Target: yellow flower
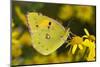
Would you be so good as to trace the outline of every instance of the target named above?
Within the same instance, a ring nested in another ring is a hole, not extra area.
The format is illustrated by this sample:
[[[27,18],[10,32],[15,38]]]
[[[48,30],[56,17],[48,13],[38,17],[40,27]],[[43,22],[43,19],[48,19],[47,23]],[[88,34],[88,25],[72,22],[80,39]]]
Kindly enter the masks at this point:
[[[15,39],[21,34],[21,30],[17,28],[15,28],[14,30],[13,28],[12,34],[12,38],[16,38]]]
[[[24,32],[22,36],[21,36],[19,40],[21,44],[29,46],[31,46],[31,37],[29,33],[28,32]]]
[[[92,61],[95,60],[95,43],[90,41],[91,40],[85,39],[85,42],[84,40],[83,45],[89,48],[89,53],[87,59],[88,61]]]
[[[75,7],[76,11],[76,17],[83,21],[89,21],[90,22],[93,16],[93,7],[89,6],[77,6]]]
[[[73,55],[78,47],[79,47],[80,50],[84,49],[83,48],[82,44],[83,40],[80,36],[76,36],[72,38],[69,44],[72,46],[72,53]]]
[[[86,34],[86,35],[83,36],[83,38],[88,38],[84,40],[82,44],[87,47],[89,48],[89,53],[87,59],[88,61],[92,61],[95,60],[95,39],[94,35],[90,35],[88,31],[86,30],[88,29],[84,29],[84,30]]]
[[[22,53],[21,47],[19,43],[19,41],[13,39],[12,42],[12,57],[15,58],[19,57]]]
[[[23,14],[19,6],[15,6],[15,10],[17,15],[23,23],[23,24],[27,25],[27,24],[26,21],[27,23],[25,15]]]
[[[58,17],[63,20],[67,20],[71,18],[73,14],[73,7],[68,5],[63,5],[60,9],[59,14],[58,12]]]
[[[87,38],[91,41],[95,41],[95,36],[94,35],[90,35],[87,29],[85,27],[84,30],[86,34],[86,35],[83,36],[83,38]]]
[[[21,46],[18,39],[19,35],[21,34],[18,28],[15,28],[12,32],[12,57],[15,58],[19,57],[22,53]]]

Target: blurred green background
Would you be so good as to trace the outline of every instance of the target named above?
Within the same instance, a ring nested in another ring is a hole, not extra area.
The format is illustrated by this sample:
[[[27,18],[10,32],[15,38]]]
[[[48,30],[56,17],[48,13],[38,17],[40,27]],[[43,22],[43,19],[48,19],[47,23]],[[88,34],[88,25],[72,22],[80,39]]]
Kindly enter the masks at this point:
[[[71,54],[69,50],[70,50],[70,46],[67,48],[65,48],[66,44],[65,42],[58,50],[51,54],[46,56],[44,56],[40,54],[36,51],[34,49],[32,46],[31,39],[27,25],[27,23],[26,16],[28,12],[35,12],[42,13],[42,14],[52,18],[56,20],[60,23],[66,28],[68,26],[74,34],[81,36],[85,34],[83,30],[85,28],[87,28],[90,34],[97,36],[96,35],[96,6],[86,5],[85,6],[81,5],[62,4],[54,3],[48,3],[36,2],[32,2],[16,1],[12,1],[12,65],[20,65],[37,64],[41,64],[56,63],[71,62],[84,61],[88,61],[84,57],[86,53],[86,50],[85,50],[81,52],[77,51],[74,55]]]

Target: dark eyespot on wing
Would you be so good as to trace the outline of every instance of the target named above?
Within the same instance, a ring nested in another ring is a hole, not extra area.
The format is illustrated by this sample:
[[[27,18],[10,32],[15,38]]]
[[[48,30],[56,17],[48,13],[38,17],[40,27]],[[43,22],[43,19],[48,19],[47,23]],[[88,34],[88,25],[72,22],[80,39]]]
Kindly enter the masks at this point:
[[[39,27],[39,25],[36,25],[36,27]]]
[[[49,22],[48,25],[48,30],[50,28],[51,24],[51,22]]]
[[[50,39],[50,35],[47,33],[45,37],[46,39]]]
[[[49,27],[51,24],[51,22],[49,22]]]

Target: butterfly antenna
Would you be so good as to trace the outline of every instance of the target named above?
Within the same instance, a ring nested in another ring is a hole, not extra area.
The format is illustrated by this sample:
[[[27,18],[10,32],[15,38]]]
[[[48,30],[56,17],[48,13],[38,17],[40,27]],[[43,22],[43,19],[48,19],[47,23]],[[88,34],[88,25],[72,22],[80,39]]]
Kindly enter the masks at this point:
[[[75,19],[72,19],[69,21],[68,22],[67,28],[69,28],[69,27],[73,21]]]

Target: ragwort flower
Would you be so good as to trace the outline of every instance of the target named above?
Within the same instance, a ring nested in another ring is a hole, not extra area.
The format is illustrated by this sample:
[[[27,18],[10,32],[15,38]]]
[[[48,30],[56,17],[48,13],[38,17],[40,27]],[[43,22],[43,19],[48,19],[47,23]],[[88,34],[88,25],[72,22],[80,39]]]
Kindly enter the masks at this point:
[[[73,55],[78,47],[81,51],[83,48],[82,44],[83,40],[80,36],[76,36],[72,38],[70,42],[71,43],[67,43],[70,44],[72,47],[72,53]]]
[[[83,36],[83,38],[87,38],[91,41],[95,41],[95,36],[94,35],[90,35],[87,29],[85,28],[84,30],[86,34],[86,35]]]
[[[58,15],[59,18],[65,21],[66,20],[70,19],[73,15],[73,7],[68,5],[63,5],[60,9]]]
[[[78,6],[74,7],[76,8],[76,13],[77,11],[76,16],[76,17],[83,21],[85,21],[90,22],[93,16],[93,7],[89,6]]]
[[[95,60],[95,36],[94,35],[90,35],[88,31],[86,30],[88,29],[84,29],[84,30],[86,34],[86,35],[83,36],[83,38],[88,38],[86,39],[85,39],[83,43],[82,44],[87,47],[89,48],[89,53],[87,59],[88,61],[92,61]]]

